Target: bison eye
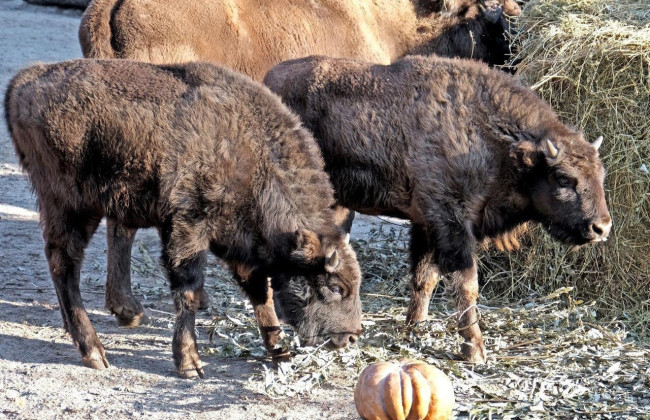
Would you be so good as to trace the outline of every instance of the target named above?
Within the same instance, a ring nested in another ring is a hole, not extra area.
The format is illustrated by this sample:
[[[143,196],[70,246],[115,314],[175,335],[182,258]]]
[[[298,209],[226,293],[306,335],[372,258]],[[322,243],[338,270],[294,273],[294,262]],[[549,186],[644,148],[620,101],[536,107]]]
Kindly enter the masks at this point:
[[[334,294],[342,294],[342,288],[338,286],[334,285],[329,287],[331,292]]]
[[[558,176],[556,179],[557,182],[559,186],[563,188],[567,188],[572,187],[573,184],[572,183],[570,179],[564,176]]]

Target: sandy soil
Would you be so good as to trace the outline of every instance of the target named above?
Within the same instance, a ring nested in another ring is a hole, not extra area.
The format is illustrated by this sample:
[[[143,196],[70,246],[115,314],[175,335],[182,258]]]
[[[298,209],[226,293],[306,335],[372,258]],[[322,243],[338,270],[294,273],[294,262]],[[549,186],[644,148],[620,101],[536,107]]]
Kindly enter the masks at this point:
[[[133,330],[120,328],[104,307],[104,281],[106,274],[105,224],[101,225],[87,250],[82,276],[82,292],[88,313],[106,349],[111,367],[103,372],[82,367],[79,354],[63,331],[57,300],[48,272],[35,202],[26,178],[19,167],[2,117],[0,136],[0,418],[122,418],[131,417],[168,418],[255,419],[356,418],[351,391],[330,384],[314,391],[310,397],[274,400],[257,391],[248,379],[260,375],[267,360],[256,358],[241,359],[204,356],[206,380],[185,381],[176,377],[171,357],[172,308],[163,279],[133,273],[136,294],[146,306],[151,324]],[[0,5],[0,80],[2,98],[7,82],[18,69],[37,61],[56,61],[82,57],[76,36],[81,12],[29,5],[19,0],[1,0]],[[140,230],[136,239],[155,254],[159,249],[157,234],[152,230]],[[366,223],[357,224],[357,234],[362,234],[374,221],[366,218]],[[203,313],[197,323],[206,323],[210,319]],[[204,333],[200,338],[200,345],[207,345],[207,338]]]

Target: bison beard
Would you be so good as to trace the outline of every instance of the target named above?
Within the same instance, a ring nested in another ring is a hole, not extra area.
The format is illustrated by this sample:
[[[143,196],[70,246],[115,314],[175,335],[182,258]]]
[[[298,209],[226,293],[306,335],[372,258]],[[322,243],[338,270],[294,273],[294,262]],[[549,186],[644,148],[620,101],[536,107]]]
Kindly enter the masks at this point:
[[[127,237],[138,227],[158,227],[163,245],[162,261],[168,276],[177,314],[172,346],[174,362],[181,377],[204,376],[194,333],[195,314],[201,303],[205,254],[208,249],[229,264],[235,277],[251,301],[265,344],[272,352],[279,328],[267,279],[271,277],[281,291],[285,282],[315,287],[309,299],[299,299],[279,293],[278,302],[294,309],[289,321],[315,342],[331,337],[334,346],[344,346],[360,333],[361,305],[359,296],[360,272],[356,257],[343,232],[335,226],[333,192],[315,141],[274,94],[246,77],[206,63],[171,66],[159,66],[122,60],[85,60],[33,66],[18,73],[9,84],[5,100],[6,119],[19,161],[28,174],[38,200],[48,260],[65,328],[81,353],[84,365],[98,369],[109,367],[102,345],[84,309],[78,284],[84,250],[103,216],[111,218]],[[131,241],[109,242],[109,251],[130,249]],[[108,270],[115,275],[128,273],[128,262]],[[331,317],[299,318],[324,311]],[[328,295],[327,290],[345,290],[338,296]]]
[[[509,75],[476,62],[430,57],[407,57],[388,66],[376,65],[355,60],[320,57],[310,57],[280,63],[267,74],[264,82],[301,116],[306,126],[312,130],[322,151],[338,204],[363,213],[403,217],[411,220],[412,297],[407,312],[407,321],[413,323],[426,319],[430,297],[442,274],[447,275],[458,310],[458,330],[464,341],[461,350],[464,359],[474,362],[486,362],[486,353],[477,315],[478,281],[475,252],[476,244],[485,239],[503,237],[527,221],[539,221],[555,239],[570,244],[582,244],[605,240],[611,228],[611,219],[606,205],[603,186],[604,170],[597,153],[600,139],[591,144],[578,132],[562,124],[548,105]]]

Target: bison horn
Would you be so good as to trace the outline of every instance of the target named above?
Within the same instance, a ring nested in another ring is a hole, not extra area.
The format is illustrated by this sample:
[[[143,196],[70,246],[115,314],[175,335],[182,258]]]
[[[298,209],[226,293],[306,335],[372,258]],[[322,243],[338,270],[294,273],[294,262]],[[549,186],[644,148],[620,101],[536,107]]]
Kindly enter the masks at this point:
[[[350,242],[350,233],[347,233],[344,239],[344,242],[347,246]]]
[[[547,139],[546,142],[547,149],[549,157],[553,159],[557,158],[559,151],[551,141]]]
[[[601,134],[595,141],[591,143],[592,147],[596,150],[598,150],[602,144],[603,140],[603,136]]]
[[[339,260],[338,251],[334,250],[331,255],[327,257],[327,261],[326,266],[332,269],[336,268],[339,264]]]

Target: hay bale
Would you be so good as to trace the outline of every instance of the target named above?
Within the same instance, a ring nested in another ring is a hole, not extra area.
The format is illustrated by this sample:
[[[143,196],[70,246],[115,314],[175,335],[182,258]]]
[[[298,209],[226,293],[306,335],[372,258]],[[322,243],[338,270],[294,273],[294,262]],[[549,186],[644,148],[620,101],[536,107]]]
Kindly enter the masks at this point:
[[[646,0],[625,0],[616,2],[601,0],[533,0],[527,3],[519,20],[519,33],[514,41],[520,46],[516,59],[520,77],[550,103],[566,123],[577,125],[591,141],[601,134],[605,139],[600,153],[607,170],[605,189],[614,225],[609,242],[572,251],[554,242],[537,227],[525,240],[528,246],[521,252],[507,255],[489,252],[483,266],[488,283],[484,289],[486,296],[504,295],[518,297],[531,292],[548,293],[562,286],[574,286],[578,299],[597,299],[600,315],[620,318],[641,337],[650,338],[650,213],[650,66],[650,3]]]

